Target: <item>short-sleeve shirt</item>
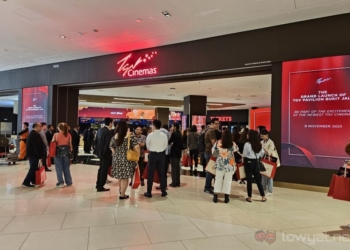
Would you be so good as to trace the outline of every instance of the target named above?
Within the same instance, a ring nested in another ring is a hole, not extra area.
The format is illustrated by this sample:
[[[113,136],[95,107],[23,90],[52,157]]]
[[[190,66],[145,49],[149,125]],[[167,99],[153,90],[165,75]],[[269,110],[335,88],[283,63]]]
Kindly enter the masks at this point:
[[[215,130],[211,129],[208,129],[204,136],[205,142],[205,153],[211,154],[213,145],[211,141],[211,140],[215,140],[215,142],[217,138],[216,135]]]
[[[63,133],[55,133],[54,135],[54,139],[57,143],[57,146],[62,146],[69,145],[70,147],[71,135],[68,133],[65,137]]]
[[[135,135],[136,138],[138,142],[138,144],[145,143],[146,143],[146,136],[142,135],[138,136]],[[145,147],[140,147],[140,157],[144,157],[145,155]]]

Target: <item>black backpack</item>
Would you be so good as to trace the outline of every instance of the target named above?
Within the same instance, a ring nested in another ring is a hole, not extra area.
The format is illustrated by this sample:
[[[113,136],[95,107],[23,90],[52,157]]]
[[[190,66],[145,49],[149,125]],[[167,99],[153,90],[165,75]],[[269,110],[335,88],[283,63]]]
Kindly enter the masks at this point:
[[[204,133],[200,134],[199,138],[198,139],[198,151],[200,152],[204,152],[205,150],[205,135],[207,131],[207,129]]]

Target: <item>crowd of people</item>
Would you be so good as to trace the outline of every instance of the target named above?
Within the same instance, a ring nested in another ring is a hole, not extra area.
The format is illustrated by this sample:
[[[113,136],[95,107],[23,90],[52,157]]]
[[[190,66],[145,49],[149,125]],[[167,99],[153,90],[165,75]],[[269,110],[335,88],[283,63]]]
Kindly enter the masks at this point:
[[[169,186],[173,188],[181,187],[181,160],[186,156],[191,159],[189,164],[191,175],[199,177],[198,164],[205,166],[211,161],[215,161],[215,175],[209,171],[204,172],[205,176],[204,192],[213,195],[213,200],[216,204],[220,193],[225,195],[225,203],[229,203],[232,181],[236,180],[237,163],[243,163],[246,176],[245,180],[239,180],[241,184],[247,184],[247,202],[252,202],[252,186],[254,181],[257,186],[263,203],[267,201],[266,196],[273,195],[273,179],[261,175],[259,169],[260,159],[265,156],[277,158],[277,164],[279,165],[278,155],[273,141],[269,138],[269,134],[265,127],[258,127],[257,131],[245,128],[240,132],[237,127],[231,132],[228,128],[222,131],[218,130],[220,124],[218,118],[213,118],[207,127],[203,126],[201,132],[197,133],[197,126],[194,125],[187,130],[181,131],[180,124],[176,123],[169,129],[167,124],[162,125],[159,120],[154,120],[150,128],[138,127],[132,132],[126,121],[115,122],[110,118],[105,118],[103,127],[98,130],[96,134],[89,129],[84,130],[84,153],[91,153],[91,147],[100,160],[100,165],[97,173],[96,188],[97,192],[110,191],[106,187],[108,171],[111,165],[110,176],[119,180],[119,199],[128,199],[126,192],[128,184],[133,177],[136,169],[140,170],[141,180],[141,186],[145,186],[145,181],[142,177],[147,163],[147,190],[143,195],[151,199],[152,195],[154,172],[158,171],[160,185],[155,189],[160,189],[162,198],[167,196],[168,177],[169,165],[171,166],[171,182]],[[56,146],[55,156],[51,161],[55,163],[57,179],[56,187],[72,186],[73,182],[70,172],[70,165],[77,162],[80,139],[80,127],[76,126],[71,132],[68,125],[64,123],[58,124],[57,133],[52,125],[47,126],[45,122],[33,124],[33,130],[29,132],[28,123],[24,123],[24,129],[19,134],[21,138],[21,150],[20,157],[29,159],[30,169],[23,183],[23,187],[37,187],[35,180],[35,172],[41,164],[47,172],[51,171],[47,165],[47,159],[49,155],[50,142],[54,142]],[[129,157],[130,150],[137,155],[136,160]],[[145,153],[147,149],[149,161],[145,162]]]

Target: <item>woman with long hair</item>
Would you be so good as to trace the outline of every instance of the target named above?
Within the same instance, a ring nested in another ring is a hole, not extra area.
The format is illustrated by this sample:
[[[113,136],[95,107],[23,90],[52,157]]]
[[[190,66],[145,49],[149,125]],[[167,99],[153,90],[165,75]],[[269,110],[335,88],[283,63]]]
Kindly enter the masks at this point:
[[[67,186],[72,186],[72,179],[70,171],[70,156],[72,149],[72,140],[71,136],[68,132],[68,127],[66,123],[58,123],[58,130],[59,132],[54,134],[52,141],[56,143],[56,148],[55,165],[58,182],[55,187],[63,188],[65,182]],[[64,175],[64,180],[63,178]]]
[[[259,139],[258,132],[254,130],[249,130],[248,134],[247,141],[244,146],[243,153],[245,174],[246,172],[247,188],[248,198],[246,198],[246,202],[252,202],[252,180],[254,175],[255,184],[257,184],[260,194],[262,198],[262,202],[266,202],[264,190],[262,184],[262,177],[259,171],[258,160],[264,155],[264,151],[261,144]]]
[[[214,188],[214,195],[213,200],[216,204],[218,200],[218,193],[225,193],[225,203],[229,203],[229,196],[231,192],[232,175],[234,174],[235,168],[235,164],[234,153],[236,150],[236,146],[232,139],[232,135],[230,130],[226,129],[222,134],[222,138],[214,144],[212,151],[215,158],[216,156],[216,162],[215,164],[216,172]]]
[[[140,148],[138,142],[136,138],[133,134],[128,132],[128,127],[126,121],[120,121],[115,129],[117,132],[114,137],[112,137],[110,144],[110,148],[112,152],[113,157],[112,164],[112,177],[119,179],[120,195],[119,199],[129,199],[129,195],[124,195],[128,185],[128,180],[133,177],[134,172],[137,167],[137,162],[129,161],[127,158],[127,151],[129,150],[128,145],[128,140],[130,140],[130,149],[134,150],[140,153]]]
[[[197,127],[198,126],[195,125],[191,126],[190,132],[188,135],[187,142],[187,146],[189,149],[189,153],[192,160],[191,160],[190,173],[191,171],[191,174],[193,169],[193,176],[197,176],[198,158],[198,145],[199,135],[197,131]],[[192,161],[193,159],[195,163],[195,165],[194,170],[192,167]]]

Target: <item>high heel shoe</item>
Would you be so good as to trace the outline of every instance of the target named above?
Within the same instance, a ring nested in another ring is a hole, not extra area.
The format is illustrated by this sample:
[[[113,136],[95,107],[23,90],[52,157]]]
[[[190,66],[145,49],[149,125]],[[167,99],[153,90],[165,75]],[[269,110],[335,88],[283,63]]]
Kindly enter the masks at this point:
[[[216,203],[217,203],[218,199],[218,194],[214,194],[213,198],[213,202]]]
[[[225,203],[228,203],[229,201],[229,195],[227,194],[225,194]]]

